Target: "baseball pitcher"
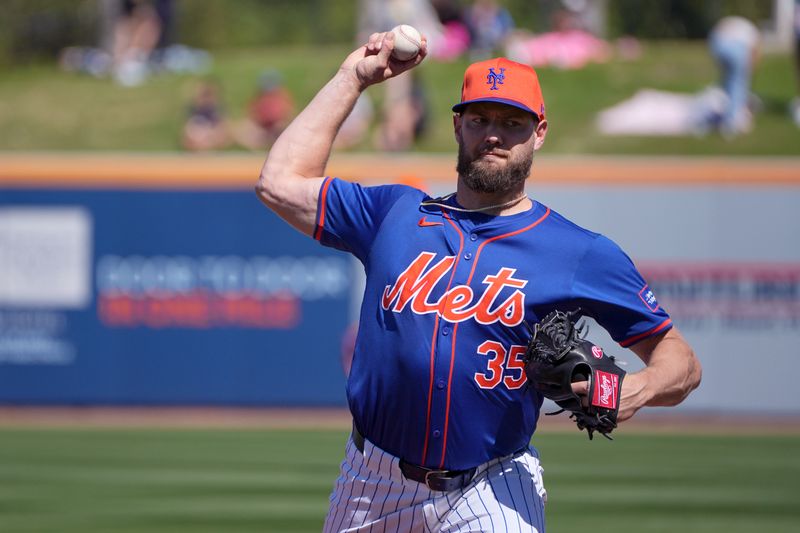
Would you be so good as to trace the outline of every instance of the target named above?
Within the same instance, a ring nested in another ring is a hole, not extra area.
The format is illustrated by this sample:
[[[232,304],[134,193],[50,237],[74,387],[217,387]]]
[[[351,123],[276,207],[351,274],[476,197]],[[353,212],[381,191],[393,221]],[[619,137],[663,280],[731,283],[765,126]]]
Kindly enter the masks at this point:
[[[395,36],[377,32],[345,59],[338,71],[276,141],[263,166],[257,188],[258,197],[291,225],[325,245],[356,255],[365,268],[366,285],[347,393],[354,426],[330,501],[324,531],[507,531],[544,532],[546,492],[537,451],[530,444],[545,396],[569,411],[581,429],[606,435],[642,407],[679,404],[699,384],[701,371],[696,357],[627,255],[611,239],[578,226],[525,193],[534,153],[543,146],[548,128],[546,108],[536,71],[501,57],[476,63],[466,69],[459,102],[453,107],[454,134],[459,146],[455,192],[436,199],[405,185],[366,187],[324,175],[334,137],[362,91],[419,65],[427,55],[424,39],[419,55],[404,62],[391,57]],[[579,321],[582,316],[593,317],[620,345],[631,349],[647,364],[641,371],[625,374],[601,348],[585,341]]]

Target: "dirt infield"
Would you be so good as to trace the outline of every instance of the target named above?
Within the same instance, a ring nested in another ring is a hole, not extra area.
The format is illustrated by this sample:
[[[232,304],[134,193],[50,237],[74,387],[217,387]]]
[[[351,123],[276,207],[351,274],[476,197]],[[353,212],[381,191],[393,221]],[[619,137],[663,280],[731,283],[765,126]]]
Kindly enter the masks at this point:
[[[314,429],[347,430],[352,422],[349,413],[345,408],[233,408],[211,407],[0,407],[0,428],[150,428],[173,429]],[[685,413],[645,411],[623,424],[619,430],[654,433],[673,433],[688,432],[696,434],[800,434],[800,416],[759,415],[753,414]],[[565,414],[552,417],[541,416],[539,431],[548,432],[575,431],[574,425]]]

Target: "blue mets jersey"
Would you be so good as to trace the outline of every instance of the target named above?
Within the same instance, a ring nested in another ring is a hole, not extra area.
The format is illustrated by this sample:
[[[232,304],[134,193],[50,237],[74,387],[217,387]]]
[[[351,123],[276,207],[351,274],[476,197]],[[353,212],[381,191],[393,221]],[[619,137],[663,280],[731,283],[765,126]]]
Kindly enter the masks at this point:
[[[582,228],[538,202],[525,212],[507,216],[462,212],[424,203],[431,200],[423,191],[400,185],[366,187],[329,177],[321,187],[314,237],[325,245],[352,253],[365,265],[366,284],[354,354],[347,386],[347,398],[356,426],[374,445],[409,462],[432,468],[463,470],[526,447],[535,429],[542,398],[532,387],[527,387],[522,358],[530,335],[525,323],[534,324],[551,311],[581,309],[583,315],[591,316],[623,347],[671,328],[671,321],[627,255],[610,239]],[[456,207],[453,197],[445,202]]]

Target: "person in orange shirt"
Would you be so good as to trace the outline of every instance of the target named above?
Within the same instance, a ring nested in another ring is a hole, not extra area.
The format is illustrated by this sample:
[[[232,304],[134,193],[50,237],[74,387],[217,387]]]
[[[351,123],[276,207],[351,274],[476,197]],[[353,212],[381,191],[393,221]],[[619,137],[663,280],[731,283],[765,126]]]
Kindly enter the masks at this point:
[[[292,95],[286,87],[280,73],[274,70],[268,70],[260,76],[256,95],[249,104],[247,116],[234,130],[235,140],[241,145],[252,150],[262,150],[270,146],[290,122],[294,114],[294,101]]]

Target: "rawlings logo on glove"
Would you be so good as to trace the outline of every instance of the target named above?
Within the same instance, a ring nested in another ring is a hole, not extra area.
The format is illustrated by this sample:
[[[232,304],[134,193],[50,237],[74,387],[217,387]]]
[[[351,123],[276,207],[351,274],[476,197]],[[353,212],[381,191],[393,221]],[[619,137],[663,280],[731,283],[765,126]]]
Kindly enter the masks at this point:
[[[601,348],[585,340],[585,325],[577,326],[571,318],[579,311],[568,312],[553,311],[531,329],[532,337],[528,344],[525,357],[525,370],[529,383],[547,398],[555,402],[562,409],[554,414],[568,411],[580,430],[586,429],[591,440],[595,430],[611,440],[610,434],[617,426],[621,385],[626,372],[616,365],[614,357],[606,355]],[[588,398],[581,397],[572,390],[572,382],[588,381]]]

